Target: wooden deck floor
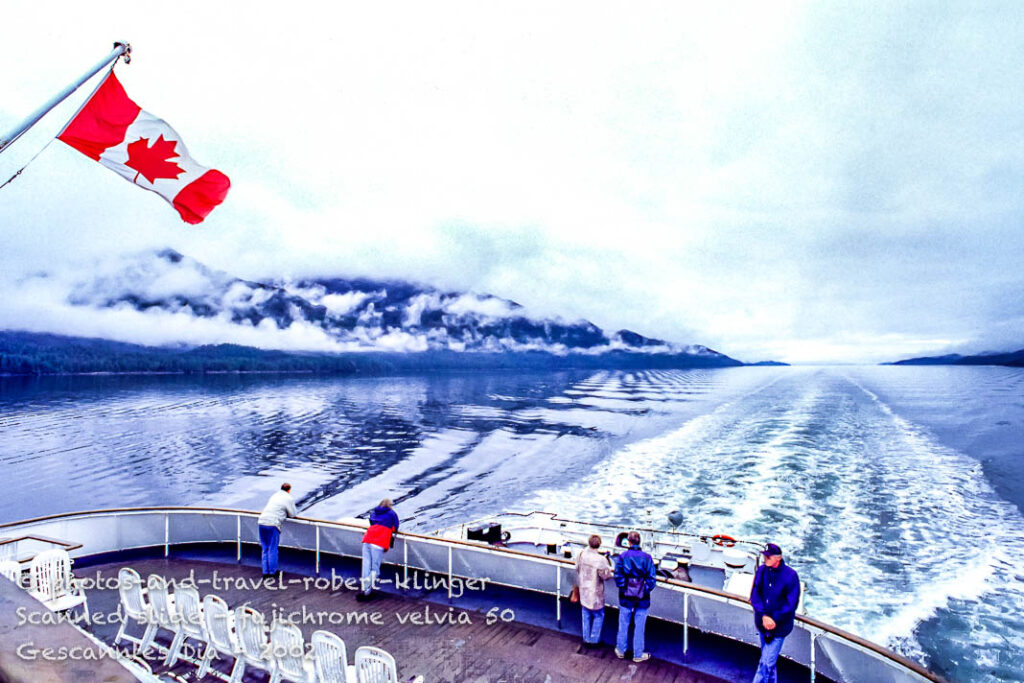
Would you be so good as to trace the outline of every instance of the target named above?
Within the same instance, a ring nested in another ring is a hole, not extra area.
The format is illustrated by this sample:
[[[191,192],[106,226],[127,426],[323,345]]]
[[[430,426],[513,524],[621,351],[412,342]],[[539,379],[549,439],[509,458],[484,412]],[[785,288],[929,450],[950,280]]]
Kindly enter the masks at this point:
[[[639,664],[617,658],[608,645],[598,650],[583,650],[578,637],[518,622],[487,624],[486,615],[396,595],[380,594],[367,604],[355,601],[355,592],[342,588],[334,591],[302,586],[302,576],[284,574],[287,583],[284,590],[250,589],[235,585],[227,587],[225,579],[260,580],[259,570],[250,566],[160,558],[92,566],[84,574],[89,577],[115,578],[120,566],[131,566],[144,578],[154,572],[170,580],[183,581],[193,572],[201,596],[216,593],[232,608],[246,603],[263,612],[269,623],[275,609],[321,616],[378,613],[381,624],[355,623],[340,625],[305,623],[300,625],[307,640],[317,627],[335,632],[346,641],[350,662],[356,648],[365,644],[380,647],[396,656],[401,681],[421,673],[428,683],[550,683],[585,681],[594,683],[615,681],[681,683],[708,683],[722,680],[675,664],[654,659]],[[117,590],[95,588],[88,593],[92,612],[114,613],[118,605]],[[116,625],[94,625],[93,633],[110,643],[116,632]],[[446,623],[426,625],[412,623],[416,616],[424,617],[429,615],[446,617]],[[259,673],[245,675],[245,682],[264,682],[267,677]],[[193,673],[196,667],[178,663],[175,673]],[[167,645],[170,634],[161,630],[157,641]],[[228,671],[230,663],[220,659],[216,665],[220,671]],[[214,571],[221,581],[216,588],[211,584]],[[142,627],[136,626],[128,632],[138,635]]]

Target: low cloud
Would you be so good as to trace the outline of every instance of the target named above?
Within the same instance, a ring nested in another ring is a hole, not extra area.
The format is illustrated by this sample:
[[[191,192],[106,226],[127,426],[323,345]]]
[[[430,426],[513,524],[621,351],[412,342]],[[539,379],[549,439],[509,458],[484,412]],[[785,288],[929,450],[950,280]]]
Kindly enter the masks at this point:
[[[315,325],[298,323],[281,330],[268,319],[257,325],[233,322],[227,314],[210,317],[197,317],[186,308],[170,312],[156,307],[141,312],[128,304],[119,304],[112,307],[99,307],[71,302],[83,292],[75,286],[82,282],[76,278],[37,275],[6,284],[4,297],[0,301],[0,327],[7,329],[101,338],[153,346],[176,345],[195,346],[209,344],[231,343],[267,349],[322,351],[343,351],[349,349]],[[88,295],[93,298],[98,292],[91,288]],[[107,294],[116,294],[108,289]]]
[[[0,303],[0,328],[110,339],[156,346],[232,343],[266,349],[341,352],[377,351],[418,352],[434,349],[461,351],[542,351],[562,355],[573,352],[595,355],[616,350],[635,350],[618,335],[611,335],[607,344],[592,343],[602,332],[582,321],[574,332],[587,335],[588,342],[574,349],[552,339],[567,331],[557,319],[528,318],[522,306],[476,293],[447,293],[400,283],[368,285],[370,290],[330,294],[324,285],[307,282],[279,287],[241,280],[168,249],[82,262],[74,266],[29,274],[0,283],[6,293]],[[682,350],[668,345],[648,345],[639,350],[648,353],[664,353]],[[399,293],[389,298],[389,287],[396,287]]]

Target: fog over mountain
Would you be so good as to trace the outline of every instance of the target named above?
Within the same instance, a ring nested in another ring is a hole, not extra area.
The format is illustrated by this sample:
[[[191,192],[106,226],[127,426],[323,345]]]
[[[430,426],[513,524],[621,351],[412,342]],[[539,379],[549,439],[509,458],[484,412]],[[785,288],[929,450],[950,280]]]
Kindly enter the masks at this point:
[[[656,340],[628,330],[608,332],[585,320],[573,321],[532,316],[518,303],[486,294],[438,290],[433,287],[401,281],[335,278],[309,278],[293,281],[252,282],[209,267],[170,248],[102,261],[73,269],[63,268],[26,275],[7,285],[8,295],[0,306],[0,328],[98,338],[156,346],[189,346],[230,343],[265,349],[328,352],[409,352],[440,351],[473,353],[540,352],[556,355],[640,354],[650,356],[683,356],[726,364],[739,364],[704,346]]]

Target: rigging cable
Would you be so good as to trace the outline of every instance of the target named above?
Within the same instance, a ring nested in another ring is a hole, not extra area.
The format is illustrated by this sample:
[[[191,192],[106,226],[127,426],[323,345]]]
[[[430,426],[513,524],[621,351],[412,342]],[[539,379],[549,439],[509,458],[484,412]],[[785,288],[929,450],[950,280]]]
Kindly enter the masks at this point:
[[[114,43],[114,52],[84,76],[76,83],[70,86],[51,103],[44,105],[44,109],[38,111],[15,133],[8,138],[0,140],[0,151],[4,151],[17,140],[33,125],[83,84],[103,68],[108,60],[113,59],[109,64],[108,75],[113,72],[115,66],[122,59],[128,65],[131,60],[131,45],[126,42],[119,41]],[[51,139],[19,169],[0,186],[1,190],[15,180],[58,136]],[[81,104],[69,121],[78,115],[95,93],[99,86],[98,84],[90,96]],[[61,133],[67,125],[61,128]],[[104,79],[100,79],[101,85]]]
[[[30,164],[57,139],[56,137],[52,138],[18,170],[7,180],[2,184],[0,184],[0,189],[2,189],[16,179],[25,169]]]

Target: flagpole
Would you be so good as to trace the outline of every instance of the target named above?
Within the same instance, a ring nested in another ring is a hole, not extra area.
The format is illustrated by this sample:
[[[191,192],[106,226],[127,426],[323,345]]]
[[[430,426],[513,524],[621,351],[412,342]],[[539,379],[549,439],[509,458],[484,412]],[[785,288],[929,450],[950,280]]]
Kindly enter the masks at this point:
[[[4,152],[9,146],[50,111],[106,66],[124,55],[126,63],[130,62],[131,45],[126,42],[116,42],[113,49],[108,55],[98,62],[79,78],[31,114],[7,134],[0,138],[0,155]]]

